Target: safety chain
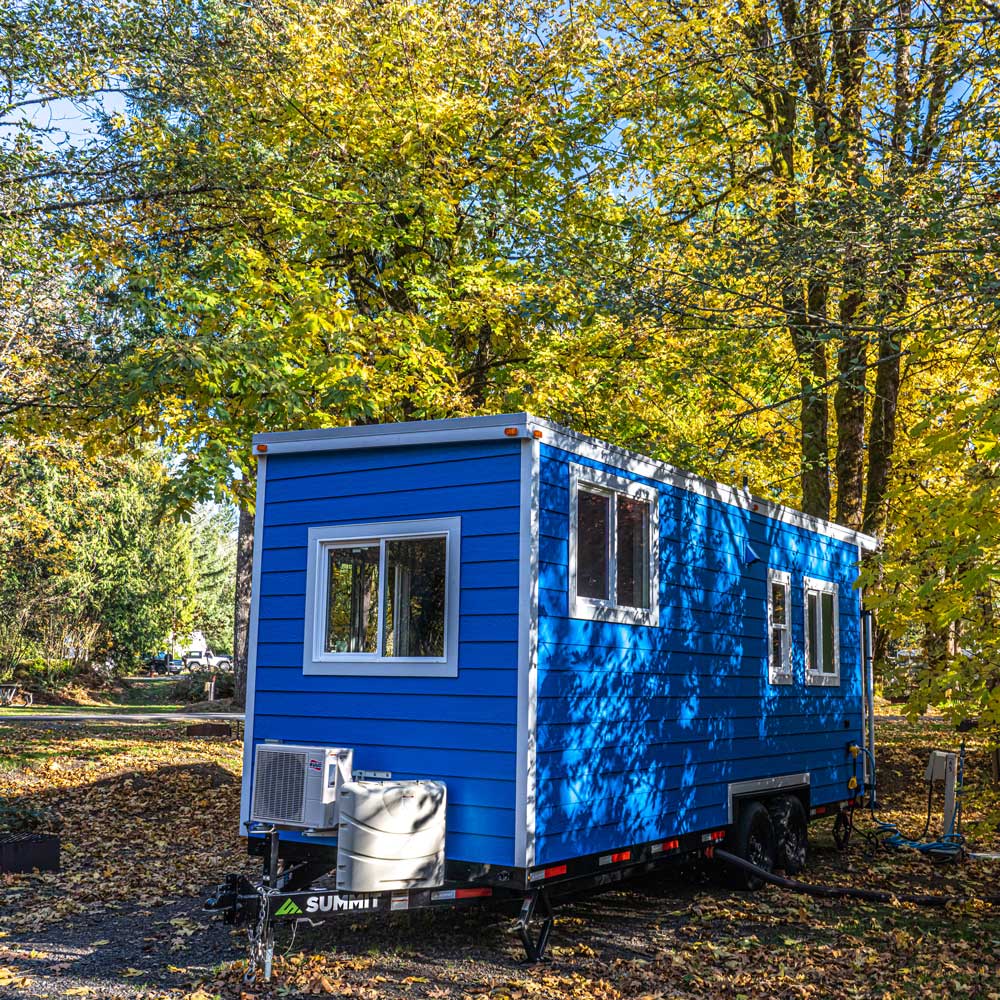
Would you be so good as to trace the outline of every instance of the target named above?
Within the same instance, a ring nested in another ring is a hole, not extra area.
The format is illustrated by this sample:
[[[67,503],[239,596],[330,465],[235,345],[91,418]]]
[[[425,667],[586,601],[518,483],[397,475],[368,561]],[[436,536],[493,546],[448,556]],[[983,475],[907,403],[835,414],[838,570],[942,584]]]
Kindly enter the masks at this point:
[[[248,927],[248,964],[244,979],[246,983],[252,982],[258,969],[262,970],[266,980],[270,975],[270,953],[273,946],[273,928],[269,928],[268,913],[268,898],[279,891],[278,887],[269,887],[262,885],[257,888],[259,899],[259,913],[256,921]]]

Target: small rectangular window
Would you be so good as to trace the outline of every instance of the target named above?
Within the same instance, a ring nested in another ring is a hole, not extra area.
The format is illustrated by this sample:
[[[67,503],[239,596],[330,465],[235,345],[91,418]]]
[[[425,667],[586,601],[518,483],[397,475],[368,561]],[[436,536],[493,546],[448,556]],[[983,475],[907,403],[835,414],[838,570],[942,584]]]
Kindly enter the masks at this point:
[[[383,655],[390,657],[442,657],[444,652],[446,572],[446,543],[444,538],[389,540],[385,544],[387,582],[384,621]]]
[[[578,594],[583,597],[606,601],[609,595],[610,561],[610,497],[580,488],[578,495],[578,555],[577,560],[578,582]]]
[[[834,582],[806,577],[805,581],[806,683],[813,685],[839,685],[840,679],[839,650],[839,607],[837,586]]]
[[[807,669],[811,671],[820,671],[820,645],[818,640],[819,632],[819,611],[818,594],[814,592],[808,592],[806,596],[807,649]]]
[[[768,571],[768,626],[769,632],[768,655],[768,671],[769,679],[772,684],[787,684],[792,682],[790,619],[790,577],[788,573],[772,569]]]
[[[649,608],[649,502],[619,495],[617,499],[617,579],[616,586],[617,604],[626,607]]]
[[[308,674],[408,676],[456,676],[458,667],[458,629],[460,517],[309,528],[309,539],[303,669]]]
[[[658,556],[658,515],[656,493],[642,484],[593,469],[571,466],[570,531],[570,613],[572,617],[640,624],[656,624],[658,617],[656,605],[656,564]]]
[[[834,641],[834,601],[832,593],[824,592],[821,596],[822,657],[821,668],[824,674],[831,674],[836,673]]]
[[[377,641],[379,548],[376,544],[346,548],[333,547],[329,548],[327,620],[325,650],[329,653],[375,653]]]

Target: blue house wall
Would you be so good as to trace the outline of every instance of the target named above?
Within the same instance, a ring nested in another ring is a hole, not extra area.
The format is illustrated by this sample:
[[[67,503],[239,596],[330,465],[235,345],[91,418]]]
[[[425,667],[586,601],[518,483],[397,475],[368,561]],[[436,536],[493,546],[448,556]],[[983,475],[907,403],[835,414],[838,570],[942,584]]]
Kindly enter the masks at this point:
[[[847,744],[863,740],[860,597],[854,588],[859,542],[852,534],[692,478],[688,489],[666,468],[522,414],[261,437],[256,447],[261,458],[242,821],[248,821],[254,747],[266,740],[353,748],[355,769],[391,772],[394,778],[439,779],[448,785],[447,858],[499,866],[532,867],[728,824],[730,783],[809,772],[812,804],[844,801],[855,767]],[[439,677],[317,674],[303,671],[309,528],[454,517],[461,518],[458,675]],[[570,469],[574,464],[640,483],[656,492],[659,516],[658,624],[638,625],[572,618],[569,605]],[[805,685],[803,577],[835,581],[839,600],[840,682],[836,687]],[[790,573],[793,683],[777,686],[768,679],[767,570]]]
[[[501,440],[419,446],[317,451],[267,455],[264,470],[254,692],[248,734],[253,747],[266,740],[353,748],[355,769],[391,771],[394,778],[431,778],[445,780],[448,789],[447,852],[450,859],[512,865],[514,846],[521,442]],[[461,516],[461,585],[458,677],[314,676],[302,672],[308,533],[309,527],[450,516]],[[243,820],[249,816],[246,790]]]
[[[856,771],[846,745],[862,739],[862,691],[859,593],[854,589],[858,546],[694,492],[543,444],[540,453],[535,864],[539,865],[622,846],[722,826],[729,822],[728,783],[810,771],[813,804],[849,798],[847,781]],[[573,619],[569,610],[569,524],[571,463],[647,484],[657,491],[659,507],[659,624],[651,626]],[[805,685],[803,576],[835,580],[839,590],[840,684],[834,687]],[[776,686],[768,680],[766,588],[768,568],[791,572],[793,684]],[[751,563],[747,543],[759,559]]]

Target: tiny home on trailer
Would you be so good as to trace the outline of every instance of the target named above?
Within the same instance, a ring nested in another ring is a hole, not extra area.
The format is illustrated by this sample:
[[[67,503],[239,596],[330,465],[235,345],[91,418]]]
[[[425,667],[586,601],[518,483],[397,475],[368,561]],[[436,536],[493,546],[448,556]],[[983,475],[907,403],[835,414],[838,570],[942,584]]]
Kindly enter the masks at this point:
[[[857,564],[874,539],[524,414],[258,435],[253,441],[259,467],[241,824],[253,850],[268,856],[273,890],[300,889],[325,870],[333,881],[330,909],[426,893],[454,901],[474,891],[522,893],[696,852],[724,839],[740,854],[791,870],[801,863],[808,819],[846,807],[862,795],[869,706]],[[306,908],[304,895],[282,915]]]

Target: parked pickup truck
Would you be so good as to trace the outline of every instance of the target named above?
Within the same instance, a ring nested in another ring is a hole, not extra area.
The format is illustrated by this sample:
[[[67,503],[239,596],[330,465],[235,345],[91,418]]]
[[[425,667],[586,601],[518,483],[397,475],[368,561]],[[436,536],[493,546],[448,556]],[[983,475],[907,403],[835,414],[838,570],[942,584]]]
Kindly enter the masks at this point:
[[[214,670],[227,671],[232,669],[231,657],[224,655],[216,655],[209,648],[204,650],[191,650],[184,657],[184,664],[190,671],[203,670]]]

